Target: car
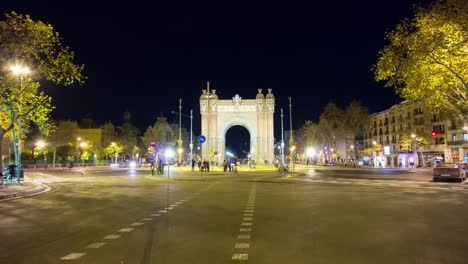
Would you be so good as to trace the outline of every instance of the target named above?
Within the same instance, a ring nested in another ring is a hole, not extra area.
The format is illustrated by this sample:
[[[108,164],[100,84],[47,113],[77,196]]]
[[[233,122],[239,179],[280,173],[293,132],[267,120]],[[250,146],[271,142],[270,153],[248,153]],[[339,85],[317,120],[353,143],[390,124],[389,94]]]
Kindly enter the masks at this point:
[[[466,179],[467,171],[468,170],[465,164],[461,163],[449,163],[443,162],[438,164],[437,164],[435,168],[433,168],[433,181],[436,182],[440,180],[450,180],[454,179],[459,181],[462,182]]]

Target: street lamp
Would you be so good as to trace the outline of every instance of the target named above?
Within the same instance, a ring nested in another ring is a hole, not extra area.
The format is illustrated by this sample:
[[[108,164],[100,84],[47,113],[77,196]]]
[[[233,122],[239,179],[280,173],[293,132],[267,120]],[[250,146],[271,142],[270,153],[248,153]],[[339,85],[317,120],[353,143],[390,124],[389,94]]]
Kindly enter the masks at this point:
[[[36,147],[41,150],[41,151],[43,155],[44,162],[44,166],[47,167],[46,163],[46,159],[47,159],[45,154],[44,152],[44,148],[46,145],[46,143],[42,140],[40,140],[36,142]]]
[[[281,108],[281,165],[284,166],[284,138],[283,121],[283,108]]]
[[[413,155],[414,164],[415,168],[416,168],[419,162],[419,157],[418,159],[416,147],[417,147],[416,139],[416,135],[413,133],[410,135],[412,139],[413,150],[414,154]]]
[[[84,167],[84,158],[83,153],[84,155],[84,149],[86,148],[88,144],[87,143],[83,141],[83,143],[82,141],[79,145],[82,149],[82,155],[81,153],[82,163],[82,167]]]
[[[16,135],[14,126],[13,125],[12,133],[13,143],[15,155],[16,174],[17,176],[18,182],[20,182],[21,176],[21,124],[22,126],[21,118],[19,118],[18,121],[18,135]],[[20,78],[20,91],[22,92],[24,80],[24,76],[28,75],[32,71],[30,71],[29,67],[16,64],[10,67],[10,70],[12,73]],[[13,109],[9,110],[13,111]]]
[[[182,143],[181,130],[181,126],[182,108],[182,98],[180,98],[179,101],[179,131],[178,148],[179,146],[178,153],[178,163],[181,164],[182,164]]]
[[[309,161],[309,158],[313,158],[314,155],[315,157],[316,152],[314,148],[311,147],[307,149],[307,157]]]
[[[168,158],[169,158],[173,157],[174,153],[174,151],[170,149],[166,149],[165,154],[166,162],[168,169],[168,178],[169,176],[169,167],[170,167],[168,162]]]
[[[374,148],[373,147],[373,152],[374,160],[373,158],[374,167],[378,166],[377,165],[376,158],[377,158],[376,147],[377,143],[374,139],[372,142],[372,144]]]
[[[296,146],[294,145],[295,144],[291,145],[290,149],[290,153],[291,157],[290,158],[292,165],[292,174],[294,174],[294,151],[296,150]]]
[[[293,98],[289,97],[289,101],[290,115],[290,146],[293,146],[289,149],[291,149],[292,172],[294,175],[294,153],[293,153],[295,149],[294,141],[293,137],[292,122],[292,99]]]

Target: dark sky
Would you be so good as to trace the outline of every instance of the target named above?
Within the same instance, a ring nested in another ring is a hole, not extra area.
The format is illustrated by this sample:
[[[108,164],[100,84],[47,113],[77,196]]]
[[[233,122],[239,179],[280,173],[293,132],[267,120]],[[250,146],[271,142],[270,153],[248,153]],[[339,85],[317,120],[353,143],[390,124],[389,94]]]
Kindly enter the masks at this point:
[[[86,64],[87,83],[80,87],[50,87],[46,90],[52,95],[56,106],[53,117],[78,119],[84,116],[92,117],[99,122],[110,121],[119,124],[123,112],[127,109],[132,113],[133,123],[143,130],[161,114],[170,115],[170,110],[177,110],[179,97],[183,98],[184,113],[193,108],[196,114],[195,127],[199,127],[199,113],[198,98],[207,80],[217,89],[221,98],[229,99],[237,93],[244,98],[254,98],[257,88],[273,88],[277,106],[276,117],[279,122],[279,107],[287,108],[288,96],[293,96],[293,126],[298,127],[307,119],[316,120],[322,109],[331,100],[343,106],[354,99],[362,101],[371,111],[380,111],[400,101],[391,89],[373,81],[370,69],[376,61],[377,53],[384,45],[385,32],[393,28],[403,18],[411,16],[415,0],[321,1],[180,1],[176,0],[156,1],[41,1],[3,0],[0,9],[2,13],[13,10],[50,23],[60,32],[66,44],[76,51],[78,62]]]

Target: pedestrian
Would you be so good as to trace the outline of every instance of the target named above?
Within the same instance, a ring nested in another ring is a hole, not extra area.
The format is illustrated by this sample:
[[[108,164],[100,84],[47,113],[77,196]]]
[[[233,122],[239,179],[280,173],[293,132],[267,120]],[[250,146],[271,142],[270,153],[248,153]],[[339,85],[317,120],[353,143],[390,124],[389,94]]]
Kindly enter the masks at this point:
[[[199,172],[203,172],[202,171],[203,168],[201,159],[199,159],[198,162]]]
[[[226,172],[227,172],[227,162],[225,159],[223,162],[223,171]]]
[[[192,172],[194,172],[195,165],[196,163],[195,159],[192,158],[191,164],[192,168]]]

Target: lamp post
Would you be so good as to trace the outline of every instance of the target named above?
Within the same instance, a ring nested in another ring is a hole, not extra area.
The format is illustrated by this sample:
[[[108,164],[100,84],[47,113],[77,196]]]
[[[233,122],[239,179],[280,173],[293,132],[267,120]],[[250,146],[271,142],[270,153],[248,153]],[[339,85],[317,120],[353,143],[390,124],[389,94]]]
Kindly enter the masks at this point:
[[[81,140],[81,137],[77,137],[76,150],[76,161],[78,161],[79,157],[79,152],[80,154],[79,149],[80,144]]]
[[[170,149],[166,149],[165,155],[167,167],[168,169],[168,179],[170,176],[170,172],[169,168],[170,168],[168,160],[168,158],[171,158],[173,156],[174,152]]]
[[[293,135],[292,124],[292,99],[293,98],[289,97],[289,101],[290,115],[290,146],[293,146],[290,148],[291,152],[291,156],[292,170],[293,175],[294,173],[294,154],[295,146],[293,145],[294,143]]]
[[[417,155],[417,151],[416,146],[417,148],[416,135],[413,133],[410,135],[412,139],[413,151],[413,157],[415,169],[418,165],[419,161],[419,159]]]
[[[18,182],[20,182],[22,168],[21,170],[21,131],[22,121],[20,117],[18,120],[18,134],[16,135],[14,126],[12,130],[13,143],[15,155],[16,174],[17,176]],[[20,91],[22,92],[24,80],[24,76],[28,75],[31,72],[28,66],[15,65],[10,68],[10,70],[12,73],[20,78]],[[13,107],[14,106],[10,105],[10,115],[12,118],[14,114],[13,111]]]
[[[283,167],[284,165],[284,138],[283,121],[283,108],[281,108],[281,163]]]
[[[376,151],[376,147],[377,143],[374,139],[372,143],[374,147],[373,155],[374,157],[373,164],[374,162],[374,166],[375,168],[377,164],[376,159],[377,158]]]
[[[181,128],[181,124],[182,106],[182,98],[180,98],[179,101],[179,131],[178,148],[178,162],[180,166],[182,163],[182,145]]]
[[[83,157],[85,147],[87,147],[87,143],[86,142],[82,142],[81,141],[80,146],[82,149],[81,155],[82,161],[82,167],[84,167],[84,155]]]
[[[190,163],[192,163],[193,157],[193,142],[192,135],[193,135],[192,131],[193,115],[193,110],[190,110],[190,146],[189,144],[190,150]]]
[[[315,156],[316,152],[314,148],[310,147],[312,148],[308,148],[306,153],[307,155],[307,163],[310,164],[309,162],[309,158],[310,159],[314,158],[312,157]]]
[[[42,140],[40,140],[36,142],[36,147],[41,150],[41,152],[43,155],[44,164],[44,168],[46,168],[47,167],[46,162],[47,158],[46,157],[46,153],[45,155],[44,149],[46,145],[46,143]]]

